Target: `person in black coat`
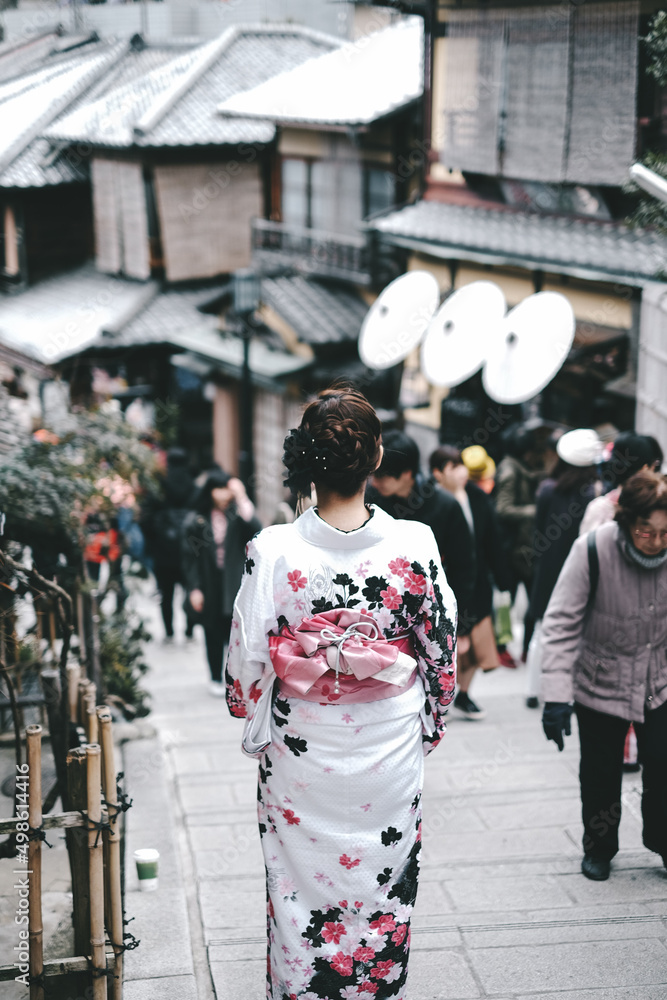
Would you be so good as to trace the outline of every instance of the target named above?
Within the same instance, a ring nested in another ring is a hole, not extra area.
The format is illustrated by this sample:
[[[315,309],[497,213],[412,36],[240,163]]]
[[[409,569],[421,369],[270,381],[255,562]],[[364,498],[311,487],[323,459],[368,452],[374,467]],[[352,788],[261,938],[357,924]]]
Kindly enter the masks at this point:
[[[233,605],[240,584],[245,563],[246,544],[262,526],[240,480],[220,470],[213,470],[209,474],[197,498],[197,509],[186,519],[182,547],[183,568],[189,605],[203,625],[211,679],[209,690],[212,695],[224,698],[225,690],[222,680],[224,649],[229,643]]]
[[[373,503],[397,519],[417,520],[430,526],[434,533],[446,575],[457,601],[458,609],[458,649],[459,655],[468,644],[465,638],[470,632],[472,622],[469,609],[475,582],[475,563],[472,536],[461,507],[454,498],[432,481],[424,478],[420,472],[420,455],[416,442],[402,431],[392,430],[383,435],[383,456],[381,464],[373,476],[366,497],[367,503]]]
[[[469,473],[457,448],[445,445],[433,451],[429,460],[431,472],[436,482],[455,497],[461,507],[474,538],[476,571],[473,592],[468,607],[471,622],[470,649],[458,657],[458,692],[453,705],[470,719],[479,720],[485,716],[485,712],[469,696],[470,685],[477,667],[486,672],[495,669],[499,664],[493,625],[493,582],[501,590],[510,589],[512,578],[507,552],[504,546],[495,507],[487,494],[469,481]]]
[[[194,482],[187,463],[187,454],[184,449],[175,447],[167,452],[167,470],[162,485],[161,495],[150,497],[144,504],[140,523],[146,541],[146,552],[151,560],[158,590],[161,596],[161,610],[165,631],[165,642],[173,641],[173,606],[176,584],[184,585],[181,557],[181,547],[185,519],[191,510],[195,491]],[[186,638],[192,638],[194,623],[190,616],[186,625]]]

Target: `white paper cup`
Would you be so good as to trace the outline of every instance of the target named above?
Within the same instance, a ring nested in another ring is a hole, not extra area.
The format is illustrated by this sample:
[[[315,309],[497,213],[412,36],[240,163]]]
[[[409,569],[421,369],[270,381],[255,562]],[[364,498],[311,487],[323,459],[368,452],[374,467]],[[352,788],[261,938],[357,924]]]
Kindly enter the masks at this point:
[[[137,849],[133,855],[136,866],[140,891],[152,891],[157,889],[158,885],[158,868],[159,852],[155,849]]]

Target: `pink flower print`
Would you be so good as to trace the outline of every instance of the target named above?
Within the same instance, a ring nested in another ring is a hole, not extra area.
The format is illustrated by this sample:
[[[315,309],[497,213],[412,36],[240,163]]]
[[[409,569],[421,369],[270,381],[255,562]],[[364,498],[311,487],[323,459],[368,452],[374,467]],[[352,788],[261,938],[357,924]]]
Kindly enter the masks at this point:
[[[385,590],[381,591],[380,594],[383,600],[383,605],[390,610],[395,610],[401,607],[402,601],[398,591],[395,587],[390,586]]]
[[[350,723],[354,721],[353,717],[348,713],[344,713],[341,717],[344,722],[349,724]]]
[[[392,960],[378,962],[375,967],[371,971],[371,976],[378,979],[383,979],[388,976],[395,964]]]
[[[319,872],[314,875],[315,880],[321,883],[326,883],[329,887],[333,886],[333,881],[332,883],[331,879],[324,873]]]
[[[371,561],[369,560],[363,562],[356,568],[355,573],[358,576],[365,578],[368,571],[371,565]]]
[[[292,810],[286,809],[282,811],[285,819],[289,825],[300,825],[300,818],[294,814]]]
[[[411,565],[410,561],[403,557],[400,557],[388,563],[389,570],[395,575],[402,576],[409,570]]]
[[[325,922],[322,931],[322,935],[326,943],[333,943],[337,945],[339,942],[341,937],[347,933],[343,924],[336,922]]]
[[[355,906],[357,909],[361,909],[363,906],[363,902],[361,901],[355,901]]]
[[[447,645],[449,650],[451,651],[453,647],[453,642],[452,638],[449,634],[447,637]]]
[[[342,952],[337,952],[331,961],[331,967],[342,976],[350,976],[352,973],[353,964],[351,956],[346,955]]]
[[[366,812],[368,812],[372,807],[372,803],[363,804],[360,808]]]
[[[375,951],[371,948],[361,946],[354,951],[353,956],[354,960],[363,963],[369,963],[375,960]]]
[[[394,931],[396,927],[396,922],[391,914],[385,914],[380,916],[377,920],[371,921],[369,925],[371,929],[377,929],[380,934],[385,934]]]
[[[343,901],[339,901],[338,905],[343,909],[347,909],[348,905],[348,901],[346,900],[341,900]]]
[[[307,581],[307,577],[303,576],[300,570],[297,569],[287,573],[288,582],[294,592],[298,592],[299,589],[305,588]]]
[[[293,880],[290,876],[282,876],[278,881],[278,892],[284,897],[289,897],[295,892],[296,886]]]
[[[429,618],[424,621],[424,631],[427,633],[431,631],[432,629],[432,624]]]
[[[392,935],[392,942],[397,945],[401,943],[405,937],[407,929],[406,924],[400,924]]]
[[[393,967],[389,972],[384,979],[384,982],[388,984],[393,982],[399,978],[400,978],[402,971],[402,964],[396,962]],[[402,998],[398,998],[398,1000],[402,1000]]]
[[[349,870],[359,865],[361,860],[360,858],[352,859],[346,854],[340,855],[339,861],[340,865],[345,867]]]
[[[404,574],[404,582],[409,594],[416,595],[423,593],[426,580],[424,576],[411,571]]]

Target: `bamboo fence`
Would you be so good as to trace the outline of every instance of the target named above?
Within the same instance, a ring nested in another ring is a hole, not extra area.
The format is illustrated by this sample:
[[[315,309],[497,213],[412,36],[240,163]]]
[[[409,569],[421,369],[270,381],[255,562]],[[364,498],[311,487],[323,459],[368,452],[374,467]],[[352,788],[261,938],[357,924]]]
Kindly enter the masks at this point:
[[[123,1000],[123,954],[126,949],[122,906],[120,816],[127,806],[117,788],[111,714],[106,706],[95,706],[95,684],[77,682],[76,671],[67,669],[67,679],[71,684],[68,695],[69,721],[84,727],[96,739],[67,753],[67,798],[72,808],[59,814],[42,815],[42,726],[33,724],[26,729],[28,776],[28,847],[27,854],[29,921],[28,931],[30,1000],[45,1000],[57,978],[74,973],[89,973],[93,1000]],[[44,961],[42,917],[42,844],[46,830],[65,829],[72,876],[75,948],[77,956]],[[0,821],[0,834],[19,834],[25,827],[17,817]],[[16,965],[0,967],[0,982],[15,979],[17,972]]]

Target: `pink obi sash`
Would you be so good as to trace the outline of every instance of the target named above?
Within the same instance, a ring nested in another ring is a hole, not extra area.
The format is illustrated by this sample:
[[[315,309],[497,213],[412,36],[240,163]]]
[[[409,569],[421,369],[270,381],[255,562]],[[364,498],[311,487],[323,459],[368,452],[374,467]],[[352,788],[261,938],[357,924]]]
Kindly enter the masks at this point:
[[[398,695],[409,689],[416,679],[416,667],[410,633],[386,639],[370,613],[346,608],[338,608],[303,620],[294,630],[285,625],[278,636],[269,636],[269,647],[272,664],[279,681],[280,690],[286,695],[320,703],[357,703],[384,699]]]

